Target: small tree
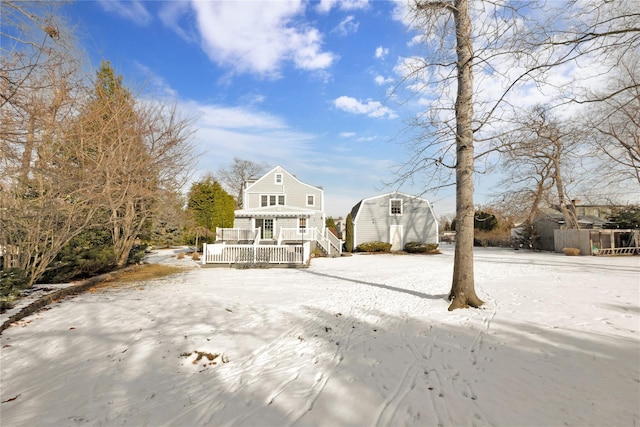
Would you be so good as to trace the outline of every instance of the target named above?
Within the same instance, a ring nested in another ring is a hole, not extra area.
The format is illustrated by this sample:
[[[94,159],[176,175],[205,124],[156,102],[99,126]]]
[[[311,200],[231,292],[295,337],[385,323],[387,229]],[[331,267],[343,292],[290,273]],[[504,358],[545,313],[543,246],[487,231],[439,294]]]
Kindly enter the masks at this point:
[[[328,228],[334,227],[333,228],[337,227],[336,226],[335,221],[332,217],[327,217],[325,222],[325,226]]]
[[[345,248],[347,252],[353,252],[354,246],[354,237],[353,222],[353,218],[351,213],[349,213],[346,218],[345,225]]]
[[[235,197],[236,208],[241,209],[243,206],[243,191],[246,180],[253,179],[258,178],[266,172],[269,167],[267,163],[258,163],[251,161],[234,157],[232,165],[228,167],[218,169],[213,178],[225,187],[227,191]]]
[[[216,227],[232,227],[234,219],[234,209],[235,203],[234,198],[225,191],[217,181],[213,180],[209,177],[203,181],[192,184],[188,199],[188,208],[193,214],[194,222],[196,226],[203,227],[215,233]]]

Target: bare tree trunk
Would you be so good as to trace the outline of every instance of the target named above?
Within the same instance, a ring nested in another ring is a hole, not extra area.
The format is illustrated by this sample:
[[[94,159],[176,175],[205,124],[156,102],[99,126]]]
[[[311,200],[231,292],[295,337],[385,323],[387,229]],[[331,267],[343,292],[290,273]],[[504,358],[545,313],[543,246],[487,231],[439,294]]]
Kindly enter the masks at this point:
[[[453,13],[456,26],[457,56],[457,96],[455,109],[456,113],[456,152],[457,156],[456,173],[456,240],[452,286],[449,295],[450,304],[449,311],[459,308],[478,307],[484,303],[476,295],[474,287],[473,243],[474,235],[474,151],[472,122],[473,124],[473,80],[472,65],[474,52],[472,42],[468,0],[456,0]]]
[[[561,167],[559,159],[555,158],[557,159],[553,159],[554,167],[556,174],[554,178],[556,185],[556,190],[558,194],[559,208],[562,213],[565,220],[566,228],[571,229],[579,229],[579,223],[576,214],[575,210],[575,206],[571,206],[574,208],[570,210],[567,206],[563,180],[560,171],[561,171]]]

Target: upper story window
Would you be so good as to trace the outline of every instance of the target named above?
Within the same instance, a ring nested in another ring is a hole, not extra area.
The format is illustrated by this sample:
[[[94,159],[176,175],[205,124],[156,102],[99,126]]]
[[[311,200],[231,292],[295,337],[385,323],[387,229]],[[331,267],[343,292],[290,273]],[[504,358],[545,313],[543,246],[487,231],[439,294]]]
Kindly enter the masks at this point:
[[[283,183],[283,174],[281,173],[276,173],[274,183],[278,185],[284,184]]]
[[[307,199],[306,204],[308,206],[314,206],[315,204],[315,195],[307,195]]]
[[[285,205],[285,195],[279,194],[273,195],[272,193],[271,195],[267,194],[263,194],[260,198],[261,202],[261,207],[280,205],[282,206]]]
[[[400,199],[391,199],[390,202],[390,214],[393,215],[402,215],[402,200]]]

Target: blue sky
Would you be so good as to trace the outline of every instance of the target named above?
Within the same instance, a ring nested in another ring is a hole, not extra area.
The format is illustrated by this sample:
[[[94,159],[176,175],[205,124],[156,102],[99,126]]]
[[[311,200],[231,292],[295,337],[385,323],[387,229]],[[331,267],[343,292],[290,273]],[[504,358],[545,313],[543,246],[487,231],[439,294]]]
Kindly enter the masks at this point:
[[[449,119],[456,87],[446,89],[441,99],[430,91],[419,93],[401,81],[408,63],[426,51],[410,27],[405,0],[233,1],[182,0],[162,1],[79,0],[63,7],[95,69],[102,59],[109,60],[131,89],[142,90],[142,97],[160,97],[176,105],[183,116],[195,118],[193,143],[198,157],[193,176],[194,180],[231,164],[234,157],[281,166],[306,183],[325,188],[325,212],[333,217],[345,216],[360,199],[395,190],[426,197],[433,203],[437,217],[455,213],[454,187],[450,185],[433,191],[426,175],[402,186],[394,185],[394,168],[407,162],[414,130],[408,124],[414,116],[442,99]],[[556,90],[578,84],[591,89],[601,87],[608,67],[596,58],[584,56],[581,63],[567,63],[552,70],[546,77],[547,86],[530,82],[510,91],[503,104],[524,108],[549,101]],[[506,60],[475,69],[474,84],[477,89],[476,115],[495,103],[523,66]],[[489,156],[476,164],[475,205],[488,204],[496,196],[499,173],[483,173],[494,159]],[[567,121],[582,114],[578,105],[561,111]],[[575,188],[571,197],[587,199]],[[492,10],[481,7],[477,12],[490,14]],[[563,2],[551,2],[552,6],[562,8]],[[475,153],[486,147],[479,141]]]
[[[236,157],[282,166],[304,182],[325,188],[325,212],[335,217],[344,216],[360,199],[396,189],[382,184],[395,180],[391,167],[407,160],[407,150],[401,143],[407,120],[417,111],[416,106],[390,95],[401,77],[396,69],[403,59],[415,53],[411,41],[413,34],[400,19],[401,10],[397,2],[364,0],[307,2],[259,1],[76,1],[62,10],[76,29],[81,44],[89,54],[92,66],[97,67],[101,59],[109,60],[131,89],[144,87],[145,92],[177,103],[182,114],[196,118],[194,141],[199,154],[194,179],[228,164]],[[425,197],[433,202],[438,215],[455,212],[452,190],[425,193]],[[424,189],[405,186],[400,190],[413,194],[420,194]]]

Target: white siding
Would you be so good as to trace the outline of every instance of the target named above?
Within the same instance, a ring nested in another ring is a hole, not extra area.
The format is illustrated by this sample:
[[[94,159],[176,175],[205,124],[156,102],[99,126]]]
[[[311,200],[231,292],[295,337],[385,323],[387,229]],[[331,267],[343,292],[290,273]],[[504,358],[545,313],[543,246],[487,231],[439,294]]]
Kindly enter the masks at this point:
[[[323,190],[319,188],[303,183],[280,167],[276,167],[271,171],[251,185],[249,185],[245,191],[245,202],[244,209],[260,208],[261,195],[277,195],[284,194],[286,206],[306,208],[323,211]],[[283,174],[282,185],[275,184],[275,174]],[[307,205],[307,195],[313,195],[315,200],[314,206]]]
[[[438,243],[437,221],[429,202],[424,199],[400,193],[390,193],[385,195],[369,198],[363,200],[354,220],[354,248],[362,243],[373,241],[380,241],[391,243],[390,229],[392,225],[401,225],[404,233],[403,238],[404,243],[415,242]],[[390,199],[402,199],[402,215],[391,215],[390,210]]]

